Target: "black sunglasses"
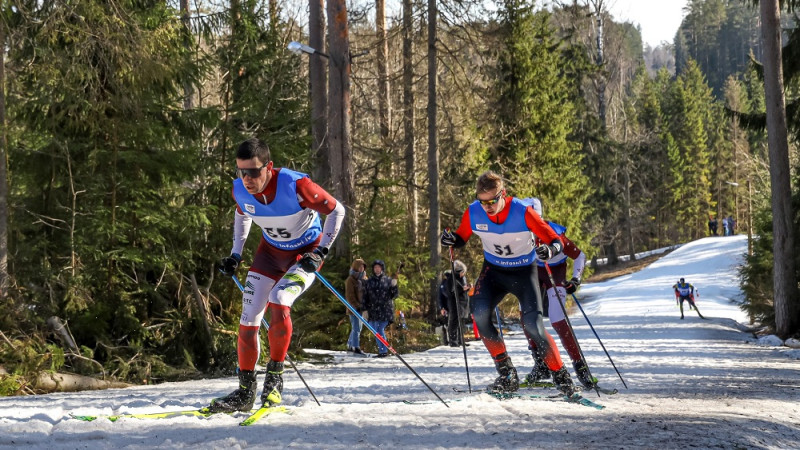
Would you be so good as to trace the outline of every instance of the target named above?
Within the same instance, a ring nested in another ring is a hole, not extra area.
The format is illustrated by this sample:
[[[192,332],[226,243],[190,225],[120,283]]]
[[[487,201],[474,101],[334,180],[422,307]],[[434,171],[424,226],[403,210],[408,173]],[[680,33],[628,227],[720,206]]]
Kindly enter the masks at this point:
[[[487,200],[482,200],[476,197],[476,201],[477,199],[481,205],[486,206],[490,206],[495,204],[498,203],[505,193],[505,191],[503,188],[493,199]]]
[[[237,168],[236,171],[237,177],[242,179],[246,176],[249,176],[251,178],[256,178],[260,176],[262,169],[266,167],[269,163],[269,161],[258,168]]]

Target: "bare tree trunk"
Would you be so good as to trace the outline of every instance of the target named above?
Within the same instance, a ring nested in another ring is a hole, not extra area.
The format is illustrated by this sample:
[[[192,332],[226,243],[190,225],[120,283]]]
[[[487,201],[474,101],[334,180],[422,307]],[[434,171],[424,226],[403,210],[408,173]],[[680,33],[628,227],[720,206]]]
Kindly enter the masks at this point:
[[[189,6],[189,0],[180,0],[181,20],[185,30],[184,46],[188,52],[191,50],[192,42],[190,38],[191,34],[191,28]],[[190,82],[187,81],[183,86],[184,92],[184,110],[189,110],[193,108],[193,98],[194,92],[193,87]]]
[[[408,220],[407,225],[407,241],[409,245],[416,246],[418,223],[418,202],[416,188],[415,143],[415,133],[414,125],[415,117],[414,104],[415,100],[414,89],[413,44],[413,29],[414,25],[413,16],[413,5],[412,0],[403,0],[403,114],[405,170]]]
[[[793,218],[791,206],[791,192],[788,150],[788,138],[783,81],[779,0],[760,0],[760,13],[762,21],[763,60],[769,155],[770,164],[772,209],[773,214],[774,290],[774,306],[777,335],[786,338],[798,329],[798,294],[795,272]]]
[[[309,61],[312,131],[312,156],[315,160],[313,177],[316,183],[327,189],[332,189],[330,165],[330,155],[327,140],[327,110],[328,106],[326,61],[318,55],[310,55]],[[323,19],[324,0],[309,0],[309,45],[313,48],[324,51],[325,47],[325,23]]]
[[[202,326],[202,338],[205,341],[202,346],[204,350],[206,359],[203,363],[203,365],[209,366],[213,365],[213,356],[215,352],[213,337],[209,323],[209,318],[208,307],[206,297],[202,294],[198,285],[194,274],[191,274],[190,278],[193,295],[197,311],[197,319]]]
[[[334,196],[349,208],[345,224],[341,234],[334,244],[335,254],[349,257],[349,241],[356,226],[353,207],[355,203],[350,135],[350,60],[349,37],[346,0],[329,0],[327,7],[330,45],[329,60],[329,137],[330,161]]]
[[[0,51],[0,301],[5,300],[8,295],[8,291],[10,284],[10,279],[8,269],[8,201],[7,156],[7,142],[5,100],[5,68],[4,51]],[[6,33],[4,22],[0,21],[0,49],[5,49]]]
[[[279,13],[278,4],[277,0],[268,0],[268,8],[269,20],[270,28],[274,31],[276,28],[279,21]]]
[[[624,202],[625,242],[630,259],[630,261],[636,261],[636,256],[633,235],[633,227],[631,209],[631,191],[630,170],[626,163],[624,170]]]
[[[131,384],[115,381],[100,380],[82,375],[42,372],[38,376],[34,383],[36,393],[58,392],[73,392],[89,390],[100,390],[112,388],[124,388],[131,387]]]
[[[75,189],[75,180],[71,168],[71,155],[67,146],[65,144],[66,162],[67,170],[69,178],[69,190],[71,199],[70,210],[69,240],[70,244],[70,254],[71,258],[70,263],[71,276],[74,277],[77,275],[77,264],[76,241],[75,236],[77,225],[76,225],[78,213],[77,212],[77,200],[78,194],[85,192],[83,190],[78,193]],[[115,223],[114,216],[112,213],[112,224]],[[116,186],[115,186],[111,193],[116,193]],[[111,198],[116,198],[113,194]],[[109,285],[111,285],[111,281],[109,279]],[[111,276],[109,272],[109,277]]]
[[[596,32],[596,65],[601,68],[596,80],[595,85],[597,90],[598,102],[598,115],[604,131],[606,130],[607,126],[606,111],[607,107],[605,94],[606,90],[606,80],[602,69],[604,65],[604,19],[603,15],[605,11],[605,0],[589,0],[595,16]]]
[[[437,134],[437,53],[436,45],[437,39],[437,17],[438,13],[436,0],[428,0],[428,103],[427,107],[428,123],[428,154],[429,198],[429,220],[430,266],[438,272],[441,256],[439,241],[439,235],[441,226],[440,221],[439,188],[439,160]],[[432,279],[431,284],[431,302],[429,311],[433,312],[436,308],[438,285],[437,279]]]
[[[376,0],[376,18],[377,52],[378,92],[379,120],[381,140],[385,150],[388,145],[391,126],[390,119],[391,115],[390,111],[391,107],[389,92],[388,59],[388,45],[386,28],[385,5],[385,0]]]
[[[242,18],[242,9],[241,0],[230,0],[230,17],[231,34],[230,38],[235,41],[242,38],[241,37],[243,33]],[[242,90],[240,77],[233,75],[242,71],[242,67],[228,67],[229,72],[231,89],[231,100],[229,104],[234,105],[241,100],[242,96],[241,92]],[[238,63],[239,59],[238,57],[232,58],[234,64]]]
[[[65,348],[74,353],[79,354],[81,353],[73,337],[61,319],[56,316],[51,316],[45,321],[62,343]]]
[[[752,186],[750,177],[748,176],[747,182],[748,192],[748,203],[747,222],[748,232],[747,230],[748,240],[748,255],[752,256],[753,252],[752,219]]]

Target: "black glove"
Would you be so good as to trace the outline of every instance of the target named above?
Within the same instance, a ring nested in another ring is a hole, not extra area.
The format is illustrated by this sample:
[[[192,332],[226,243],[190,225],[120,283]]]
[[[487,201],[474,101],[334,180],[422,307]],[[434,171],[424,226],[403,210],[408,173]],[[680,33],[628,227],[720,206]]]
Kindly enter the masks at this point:
[[[562,246],[559,241],[555,241],[550,244],[545,244],[541,245],[535,249],[536,254],[541,261],[546,261],[550,259],[561,251]]]
[[[448,229],[446,229],[442,232],[441,237],[441,244],[444,246],[448,247],[452,247],[454,246],[456,242],[456,238],[454,234]]]
[[[314,251],[309,253],[305,253],[302,257],[299,262],[299,266],[304,270],[309,273],[317,271],[321,266],[325,257],[328,253],[327,248],[318,247]]]
[[[218,263],[218,268],[221,273],[227,276],[234,276],[240,262],[242,258],[239,254],[234,253],[229,256],[221,259]]]
[[[570,281],[566,281],[564,284],[567,294],[573,294],[577,289],[577,288],[580,284],[580,279],[576,277],[573,277]]]

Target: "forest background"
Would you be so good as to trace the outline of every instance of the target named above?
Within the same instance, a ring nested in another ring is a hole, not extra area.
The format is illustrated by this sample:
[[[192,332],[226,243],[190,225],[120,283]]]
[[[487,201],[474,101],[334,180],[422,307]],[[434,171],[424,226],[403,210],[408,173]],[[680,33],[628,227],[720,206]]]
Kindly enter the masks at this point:
[[[774,327],[772,216],[758,4],[733,0],[691,0],[673,44],[643,48],[640,31],[632,24],[614,22],[602,0],[539,2],[405,1],[399,4],[329,1],[327,14],[346,12],[347,65],[331,54],[295,55],[286,48],[291,41],[310,42],[323,4],[272,0],[188,1],[120,0],[32,1],[1,2],[0,122],[0,394],[36,393],[40,373],[58,371],[141,384],[231,373],[236,367],[235,342],[242,299],[235,284],[217,275],[215,263],[230,252],[235,145],[253,135],[269,143],[276,166],[305,172],[347,205],[347,226],[321,272],[341,290],[352,258],[384,259],[390,272],[405,262],[396,309],[407,317],[407,329],[391,328],[400,352],[435,346],[436,287],[450,260],[442,257],[437,238],[443,226],[455,226],[474,195],[475,177],[489,168],[504,174],[511,195],[543,199],[545,218],[562,224],[593,262],[670,246],[708,235],[708,219],[733,216],[738,231],[752,236],[747,265],[742,272],[746,307],[755,323]],[[321,285],[308,291],[294,307],[293,357],[303,358],[303,347],[344,349],[349,329],[344,306]],[[797,106],[798,30],[795,13],[787,8],[783,13],[784,73],[791,166],[796,175],[799,118]],[[344,135],[332,132],[318,114],[329,106],[343,107]],[[478,244],[471,244],[457,255],[474,275],[483,257]],[[341,81],[346,84],[320,92],[313,79]],[[243,260],[248,261],[259,240],[251,236]],[[800,196],[792,176],[793,210],[797,212]],[[330,28],[331,47],[343,30]],[[330,151],[341,137],[345,154]],[[784,337],[798,332],[797,319]]]

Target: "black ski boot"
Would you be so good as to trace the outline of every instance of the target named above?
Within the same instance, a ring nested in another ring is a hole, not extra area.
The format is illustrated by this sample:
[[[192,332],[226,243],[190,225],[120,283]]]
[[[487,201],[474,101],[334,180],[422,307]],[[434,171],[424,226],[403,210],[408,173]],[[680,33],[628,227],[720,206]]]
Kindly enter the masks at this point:
[[[264,385],[264,389],[261,396],[262,405],[269,405],[269,406],[281,403],[282,399],[281,395],[283,384],[282,376],[284,367],[284,363],[270,360],[266,368],[267,370]]]
[[[535,364],[533,368],[530,373],[526,376],[524,381],[528,386],[532,386],[538,382],[544,382],[548,381],[551,377],[551,373],[549,369],[546,365],[541,357],[537,355],[534,355]]]
[[[573,366],[576,372],[576,374],[583,387],[590,390],[594,388],[597,383],[597,379],[591,376],[589,372],[588,366],[582,361],[573,362]]]
[[[510,358],[507,357],[501,361],[496,362],[496,368],[499,374],[499,376],[492,384],[487,387],[487,392],[500,394],[514,392],[518,391],[519,387],[519,380],[517,372],[515,368],[512,364]]]
[[[256,394],[255,390],[256,386],[256,375],[255,371],[240,370],[238,375],[239,379],[239,388],[224,397],[213,399],[208,408],[210,412],[223,412],[250,411],[253,407]]]
[[[552,374],[555,386],[559,391],[566,396],[571,397],[572,395],[580,392],[580,388],[574,385],[571,379],[570,374],[566,368],[567,367],[562,366],[562,368],[557,371],[552,371]]]

